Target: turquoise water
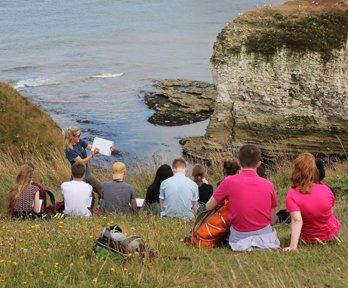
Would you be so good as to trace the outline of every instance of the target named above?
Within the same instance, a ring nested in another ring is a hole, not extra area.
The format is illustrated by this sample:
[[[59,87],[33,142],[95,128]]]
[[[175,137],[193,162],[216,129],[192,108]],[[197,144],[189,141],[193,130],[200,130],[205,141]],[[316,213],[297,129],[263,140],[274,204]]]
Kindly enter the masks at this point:
[[[254,7],[282,1],[260,0],[218,0],[214,1],[202,0],[71,0],[67,1],[59,0],[1,0],[0,9],[0,80],[8,82],[19,91],[46,110],[62,128],[72,125],[80,126],[84,137],[91,140],[95,135],[115,141],[117,148],[124,157],[138,158],[143,160],[155,155],[162,155],[169,160],[182,154],[178,140],[182,137],[192,135],[203,135],[208,121],[177,127],[161,127],[148,123],[147,119],[153,112],[146,107],[142,99],[141,92],[150,88],[151,82],[155,79],[178,78],[194,80],[212,81],[209,59],[212,53],[213,44],[219,31],[239,14]]]

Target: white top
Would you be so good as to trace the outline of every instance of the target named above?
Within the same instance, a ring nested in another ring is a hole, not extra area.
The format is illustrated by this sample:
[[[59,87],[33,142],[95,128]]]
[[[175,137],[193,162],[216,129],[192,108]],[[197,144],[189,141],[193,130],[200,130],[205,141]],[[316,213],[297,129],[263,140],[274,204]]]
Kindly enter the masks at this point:
[[[91,205],[92,201],[92,186],[82,181],[78,181],[72,180],[72,181],[61,183],[61,191],[63,195],[64,199],[64,203],[65,207],[64,214],[71,216],[89,217],[91,214],[90,210],[88,209]]]

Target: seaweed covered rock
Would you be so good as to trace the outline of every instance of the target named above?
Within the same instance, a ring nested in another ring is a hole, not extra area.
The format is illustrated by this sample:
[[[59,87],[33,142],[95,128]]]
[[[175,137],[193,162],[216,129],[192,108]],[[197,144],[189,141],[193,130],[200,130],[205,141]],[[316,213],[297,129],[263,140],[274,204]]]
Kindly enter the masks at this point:
[[[269,6],[253,10],[246,13],[227,25],[218,35],[211,61],[217,81],[218,95],[212,117],[204,137],[187,138],[183,142],[184,153],[200,158],[209,158],[213,150],[230,155],[245,143],[253,143],[260,146],[265,156],[272,158],[277,156],[294,155],[303,151],[328,155],[345,155],[348,143],[348,49],[347,44],[348,22],[348,1],[308,1],[289,1],[282,5]]]
[[[214,103],[217,96],[216,86],[212,84],[200,81],[190,81],[178,79],[165,79],[167,80],[156,81],[153,85],[157,90],[157,92],[145,92],[144,100],[148,107],[156,111],[148,120],[150,123],[165,126],[176,126],[189,124],[205,120],[209,118],[213,112]]]

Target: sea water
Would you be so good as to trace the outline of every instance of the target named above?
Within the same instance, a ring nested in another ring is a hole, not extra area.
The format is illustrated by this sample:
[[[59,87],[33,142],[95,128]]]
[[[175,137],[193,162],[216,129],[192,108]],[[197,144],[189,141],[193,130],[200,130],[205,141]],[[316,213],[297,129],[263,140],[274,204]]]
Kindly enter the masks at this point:
[[[283,1],[269,0],[86,0],[0,0],[0,80],[9,83],[20,92],[47,111],[63,129],[72,125],[81,127],[83,137],[91,141],[95,135],[112,140],[121,154],[117,159],[134,158],[145,160],[157,155],[169,160],[181,155],[179,139],[186,136],[203,135],[209,120],[189,125],[174,127],[162,127],[148,123],[146,119],[154,113],[147,108],[142,99],[142,92],[151,89],[151,83],[156,79],[177,78],[212,82],[211,68],[209,62],[216,37],[222,28],[240,14],[254,7],[275,4]]]

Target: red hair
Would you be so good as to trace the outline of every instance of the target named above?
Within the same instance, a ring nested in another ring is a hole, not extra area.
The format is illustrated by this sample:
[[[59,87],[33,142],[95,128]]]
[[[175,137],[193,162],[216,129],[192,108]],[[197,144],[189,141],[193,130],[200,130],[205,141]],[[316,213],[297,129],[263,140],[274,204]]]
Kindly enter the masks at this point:
[[[293,169],[291,177],[292,188],[299,188],[300,192],[304,194],[309,194],[311,191],[311,187],[313,183],[319,183],[319,174],[316,165],[315,157],[309,153],[302,153],[295,159],[293,165]]]

